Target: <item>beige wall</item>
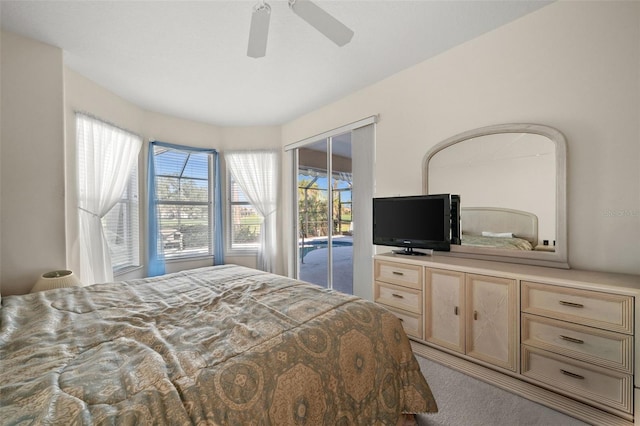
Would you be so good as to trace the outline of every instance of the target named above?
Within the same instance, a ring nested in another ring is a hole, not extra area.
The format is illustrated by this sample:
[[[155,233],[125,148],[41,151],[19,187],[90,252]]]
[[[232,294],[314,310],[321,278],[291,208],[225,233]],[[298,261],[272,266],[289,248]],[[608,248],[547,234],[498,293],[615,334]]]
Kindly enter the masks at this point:
[[[563,2],[554,3],[520,19],[437,56],[283,126],[283,143],[288,144],[370,115],[381,114],[376,131],[375,195],[380,196],[421,193],[421,166],[425,153],[438,142],[467,130],[492,124],[526,122],[545,124],[561,130],[568,139],[568,207],[569,263],[576,268],[640,274],[640,158],[640,2]]]
[[[143,136],[145,143],[139,162],[141,173],[145,173],[147,141],[153,139],[199,147],[213,147],[223,152],[227,149],[281,149],[281,126],[233,128],[220,127],[146,111],[105,89],[79,74],[64,67],[62,50],[4,31],[0,37],[2,54],[1,153],[0,178],[2,193],[0,280],[3,295],[27,293],[42,272],[65,268],[78,269],[77,218],[75,206],[75,111],[86,112]],[[168,272],[210,264],[209,260],[185,262],[167,262]],[[226,256],[227,262],[256,267],[256,256]],[[115,278],[125,279],[145,276],[145,268],[141,268]],[[141,199],[145,198],[145,179],[140,179]],[[140,223],[144,242],[146,231],[143,214]],[[224,189],[224,164],[222,160]]]
[[[64,203],[64,189],[63,66],[62,51],[50,46],[3,32],[1,38],[1,124],[2,153],[0,162],[2,205],[2,213],[0,218],[1,248],[1,271],[0,280],[3,294],[15,294],[29,291],[42,272],[63,268],[65,264]]]
[[[139,168],[141,174],[140,189],[141,198],[145,200],[146,164],[149,139],[196,147],[213,147],[222,152],[229,149],[281,148],[280,126],[265,127],[228,128],[192,121],[144,110],[119,97],[72,70],[65,69],[65,77],[67,138],[66,138],[68,170],[75,170],[75,124],[73,112],[78,110],[90,113],[141,135],[145,142],[140,155]],[[74,180],[68,180],[69,195],[67,199],[68,216],[67,237],[68,261],[69,267],[77,269],[77,220],[75,213],[76,200],[72,193]],[[190,261],[168,261],[166,267],[167,272],[173,272],[185,269],[211,265],[210,260],[194,260]],[[256,267],[256,255],[232,256],[226,255],[225,261],[251,267]],[[147,269],[143,267],[118,276],[115,279],[127,279],[143,277]],[[147,239],[145,214],[140,217],[143,242]],[[224,159],[221,163],[224,196],[226,186]],[[226,217],[226,209],[223,216],[226,223]]]
[[[140,109],[73,72],[64,72],[61,50],[5,32],[1,37],[2,117],[0,179],[2,194],[0,280],[3,294],[26,293],[42,272],[73,264],[73,257],[66,254],[73,238],[65,234],[65,154],[74,128],[64,119],[76,107],[151,138],[191,144],[210,143],[221,150],[278,147],[374,114],[381,114],[376,133],[376,195],[416,194],[421,192],[421,164],[425,153],[435,144],[462,131],[486,125],[511,122],[535,122],[559,128],[568,139],[568,189],[569,261],[574,268],[640,273],[640,164],[640,2],[558,2],[280,127],[224,128],[169,117]],[[287,193],[282,202],[283,224],[290,220]],[[227,261],[255,266],[255,258],[228,258]],[[285,189],[289,188],[288,160],[282,170]],[[283,235],[291,232],[281,224]]]

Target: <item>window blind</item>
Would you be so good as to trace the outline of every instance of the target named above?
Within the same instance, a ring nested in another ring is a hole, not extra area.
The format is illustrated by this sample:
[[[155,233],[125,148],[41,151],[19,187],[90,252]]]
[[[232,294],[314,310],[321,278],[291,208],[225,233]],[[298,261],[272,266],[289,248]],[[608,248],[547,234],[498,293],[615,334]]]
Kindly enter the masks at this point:
[[[129,182],[122,196],[116,205],[102,218],[102,222],[105,234],[110,250],[113,269],[116,273],[123,270],[132,267],[140,266],[139,227],[139,208],[138,185],[138,168],[136,164],[129,177]]]
[[[212,159],[210,153],[189,151],[154,145],[155,174],[156,190],[155,196],[159,226],[158,251],[168,258],[212,255],[213,229],[212,206],[213,192],[212,183]]]
[[[250,203],[237,182],[233,178],[229,172],[228,176],[230,200],[229,204],[230,229],[230,245],[229,249],[232,251],[254,251],[258,249],[260,242],[260,235],[261,225],[263,218]]]

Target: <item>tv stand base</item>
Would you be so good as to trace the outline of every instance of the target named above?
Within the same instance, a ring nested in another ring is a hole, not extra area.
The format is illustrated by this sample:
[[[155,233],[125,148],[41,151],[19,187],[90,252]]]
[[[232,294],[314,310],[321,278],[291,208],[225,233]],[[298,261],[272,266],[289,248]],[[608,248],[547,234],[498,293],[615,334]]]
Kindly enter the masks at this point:
[[[424,249],[424,251],[414,251],[413,248],[404,248],[406,249],[396,250],[391,251],[395,254],[403,255],[416,256],[432,256],[433,254],[433,250],[431,249]]]

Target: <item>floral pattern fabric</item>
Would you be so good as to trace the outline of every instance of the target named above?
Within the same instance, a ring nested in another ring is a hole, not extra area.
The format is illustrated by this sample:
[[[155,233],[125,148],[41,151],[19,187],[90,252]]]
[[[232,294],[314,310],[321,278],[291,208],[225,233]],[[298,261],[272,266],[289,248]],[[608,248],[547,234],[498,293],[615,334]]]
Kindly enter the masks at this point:
[[[374,303],[284,277],[233,265],[197,269],[153,278],[57,290],[2,298],[0,337],[0,414],[3,424],[153,424],[162,425],[215,424],[219,425],[350,424],[398,424],[406,413],[436,412],[436,403],[414,357],[398,318]]]

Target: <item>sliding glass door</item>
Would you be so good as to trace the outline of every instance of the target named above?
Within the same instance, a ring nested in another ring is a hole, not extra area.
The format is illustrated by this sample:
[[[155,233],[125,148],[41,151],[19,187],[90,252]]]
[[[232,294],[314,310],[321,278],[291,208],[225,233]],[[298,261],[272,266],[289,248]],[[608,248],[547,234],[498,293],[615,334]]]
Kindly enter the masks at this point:
[[[284,149],[290,152],[293,166],[292,174],[293,236],[293,254],[290,259],[291,276],[328,288],[362,297],[371,300],[373,296],[372,288],[373,272],[372,218],[373,174],[375,151],[375,125],[377,117],[373,116],[288,145]]]
[[[297,150],[298,163],[296,167],[297,190],[296,195],[298,234],[298,275],[300,279],[328,288],[332,288],[349,294],[353,293],[353,259],[351,181],[351,132],[309,143]]]
[[[331,138],[331,149],[333,157],[331,179],[331,202],[332,239],[331,288],[349,294],[353,294],[353,278],[354,274],[353,253],[353,228],[354,230],[352,195],[353,190],[352,167],[351,132]]]

